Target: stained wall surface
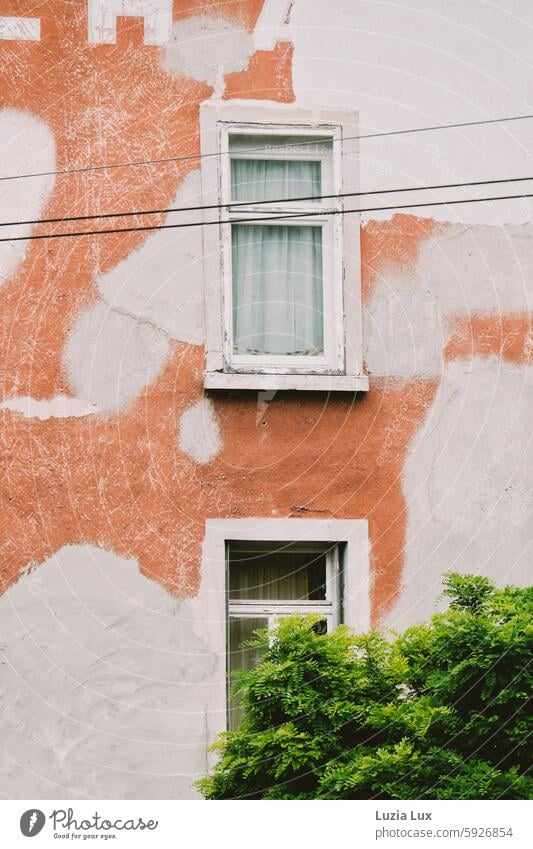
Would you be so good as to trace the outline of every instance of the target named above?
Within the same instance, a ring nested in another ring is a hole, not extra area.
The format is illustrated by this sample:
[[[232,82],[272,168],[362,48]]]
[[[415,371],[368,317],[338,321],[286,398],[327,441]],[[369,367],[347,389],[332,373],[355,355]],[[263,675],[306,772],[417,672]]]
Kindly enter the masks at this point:
[[[194,794],[191,783],[207,769],[206,744],[224,721],[225,628],[211,602],[224,583],[202,554],[206,518],[362,518],[368,520],[371,549],[368,580],[373,622],[398,629],[436,610],[442,573],[452,568],[485,574],[500,582],[526,583],[532,514],[530,428],[532,413],[530,304],[533,234],[528,200],[364,214],[361,228],[363,339],[370,391],[357,397],[322,393],[204,393],[203,384],[205,330],[201,228],[0,243],[0,500],[2,704],[0,711],[1,793],[17,798],[185,798]],[[500,4],[382,3],[238,0],[224,3],[138,0],[119,8],[144,17],[118,17],[114,0],[0,2],[0,176],[40,175],[0,182],[1,221],[17,221],[200,204],[198,105],[209,97],[262,99],[358,110],[363,134],[522,113],[533,73],[526,63],[532,12],[521,0]],[[361,141],[360,169],[363,191],[530,174],[532,121]],[[484,196],[480,187],[372,197],[371,207]],[[47,232],[41,223],[3,229],[5,237]],[[112,220],[118,228],[147,224],[146,215]],[[179,220],[162,214],[148,219],[157,225]]]

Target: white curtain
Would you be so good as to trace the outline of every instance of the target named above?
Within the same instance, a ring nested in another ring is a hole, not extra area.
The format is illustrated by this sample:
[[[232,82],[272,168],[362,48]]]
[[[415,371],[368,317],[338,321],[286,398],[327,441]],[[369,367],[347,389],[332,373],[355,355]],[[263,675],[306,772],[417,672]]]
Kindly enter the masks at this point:
[[[234,224],[232,228],[233,298],[233,345],[235,353],[286,355],[316,355],[323,352],[322,232],[320,226]]]
[[[256,225],[234,224],[232,228],[233,325],[235,354],[316,355],[323,352],[322,232],[320,226],[282,225]],[[231,160],[232,198],[237,201],[253,202],[319,196],[321,188],[321,163],[317,161],[242,159],[236,158]]]
[[[317,197],[321,195],[321,161],[236,159],[231,159],[232,200],[238,202],[249,202],[282,200]]]

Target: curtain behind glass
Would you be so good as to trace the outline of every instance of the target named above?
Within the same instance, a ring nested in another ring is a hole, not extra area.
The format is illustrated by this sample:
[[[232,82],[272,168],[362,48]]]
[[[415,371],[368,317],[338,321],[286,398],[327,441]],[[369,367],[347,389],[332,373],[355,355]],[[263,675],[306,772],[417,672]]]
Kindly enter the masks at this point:
[[[234,353],[286,355],[317,355],[323,353],[322,230],[316,226],[246,225],[236,224],[232,226],[233,300]]]
[[[251,639],[255,630],[268,627],[268,617],[252,617],[242,618],[230,617],[229,628],[229,669],[230,677],[236,670],[249,670],[260,660],[267,647],[256,647],[252,648],[243,646],[244,642]],[[244,711],[241,706],[241,699],[233,692],[230,697],[229,726],[231,730],[236,730],[241,722]]]
[[[230,575],[230,601],[249,600],[326,600],[326,553],[309,553],[289,551],[236,551],[233,547],[230,551],[229,571]]]
[[[266,201],[319,197],[321,193],[321,161],[272,160],[231,159],[231,195],[233,201],[247,202]]]

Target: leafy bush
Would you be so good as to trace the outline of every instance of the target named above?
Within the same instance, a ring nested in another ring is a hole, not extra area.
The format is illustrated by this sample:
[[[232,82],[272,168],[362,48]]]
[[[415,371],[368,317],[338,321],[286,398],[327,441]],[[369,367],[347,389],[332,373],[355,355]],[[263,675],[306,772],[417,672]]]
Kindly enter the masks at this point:
[[[262,659],[252,670],[241,673],[234,687],[244,707],[244,717],[238,731],[222,734],[215,745],[220,757],[212,775],[197,783],[207,799],[249,798],[274,799],[518,799],[533,798],[533,779],[529,777],[531,718],[527,705],[531,690],[531,669],[533,588],[508,587],[498,590],[485,578],[449,574],[445,580],[444,594],[451,602],[448,610],[390,640],[376,631],[354,636],[344,625],[327,635],[316,634],[313,617],[292,617],[282,620]],[[265,646],[267,633],[258,631],[251,644]]]

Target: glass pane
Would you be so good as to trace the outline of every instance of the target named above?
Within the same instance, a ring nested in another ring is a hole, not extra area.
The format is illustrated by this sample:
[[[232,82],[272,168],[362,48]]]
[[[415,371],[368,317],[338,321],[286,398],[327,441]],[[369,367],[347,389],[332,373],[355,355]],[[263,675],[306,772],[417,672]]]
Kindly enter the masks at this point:
[[[229,626],[229,664],[230,684],[232,674],[237,670],[249,670],[255,665],[264,653],[266,648],[253,648],[243,647],[242,643],[251,639],[255,630],[269,626],[267,617],[248,617],[240,618],[230,617]],[[239,704],[239,698],[230,694],[229,713],[229,726],[231,730],[236,730],[242,719],[243,711]]]
[[[241,159],[231,159],[231,196],[233,201],[247,202],[272,201],[319,197],[321,193],[321,161]]]
[[[333,145],[331,136],[287,135],[263,134],[251,134],[230,132],[229,139],[229,148],[230,154],[261,159],[278,159],[285,160],[287,157],[304,160],[308,158],[320,158],[324,160],[331,159],[332,155]]]
[[[233,307],[233,346],[235,354],[316,355],[323,353],[323,302],[322,231],[320,226],[240,225],[232,225]]]
[[[318,550],[305,552],[292,550],[282,543],[270,549],[248,547],[248,551],[237,545],[230,546],[229,562],[230,578],[230,600],[240,600],[291,601],[295,600],[318,601],[326,600],[326,554],[324,550]]]

